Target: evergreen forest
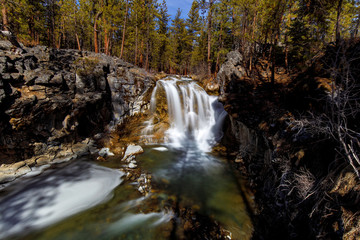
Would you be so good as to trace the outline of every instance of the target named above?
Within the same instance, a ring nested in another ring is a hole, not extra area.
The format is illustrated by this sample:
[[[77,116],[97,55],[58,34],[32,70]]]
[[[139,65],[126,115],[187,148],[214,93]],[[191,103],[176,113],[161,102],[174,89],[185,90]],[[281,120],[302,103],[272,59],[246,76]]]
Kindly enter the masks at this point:
[[[250,70],[254,64],[254,54],[260,54],[271,63],[273,70],[278,61],[286,71],[300,70],[329,43],[337,44],[342,39],[357,38],[360,19],[360,7],[358,1],[352,0],[220,0],[194,0],[187,16],[179,8],[175,16],[169,16],[166,0],[1,0],[3,29],[9,29],[15,34],[20,42],[27,46],[42,45],[57,48],[86,50],[119,57],[149,71],[177,74],[194,74],[210,76],[217,73],[228,52],[234,49],[240,50]]]

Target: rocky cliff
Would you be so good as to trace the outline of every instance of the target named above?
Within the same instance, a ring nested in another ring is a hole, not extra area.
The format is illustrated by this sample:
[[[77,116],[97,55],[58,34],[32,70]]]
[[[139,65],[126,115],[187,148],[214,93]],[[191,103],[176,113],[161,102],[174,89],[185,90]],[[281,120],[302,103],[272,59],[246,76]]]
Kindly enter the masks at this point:
[[[11,163],[46,153],[52,148],[54,157],[63,144],[79,142],[98,133],[102,133],[111,121],[120,122],[126,118],[147,109],[148,97],[154,85],[154,77],[141,69],[136,67],[117,58],[95,53],[72,50],[63,50],[53,49],[41,46],[26,49],[27,53],[19,55],[11,51],[11,45],[5,41],[1,41],[0,47],[0,163]]]
[[[304,78],[304,74],[300,75],[296,80],[286,83],[272,85],[265,81],[248,77],[240,52],[232,52],[227,55],[227,60],[220,70],[217,80],[220,86],[220,98],[229,115],[226,126],[226,136],[223,140],[223,144],[227,147],[229,156],[233,156],[233,160],[237,168],[247,177],[250,188],[254,191],[256,206],[254,210],[254,239],[341,239],[355,239],[359,234],[360,221],[356,213],[360,211],[358,205],[360,193],[359,180],[349,165],[345,160],[336,156],[336,141],[306,126],[310,120],[300,116],[299,112],[304,109],[304,104],[314,108],[316,99],[326,97],[326,85],[322,82],[313,79],[317,77],[312,75],[312,80]],[[317,107],[321,106],[318,100]]]

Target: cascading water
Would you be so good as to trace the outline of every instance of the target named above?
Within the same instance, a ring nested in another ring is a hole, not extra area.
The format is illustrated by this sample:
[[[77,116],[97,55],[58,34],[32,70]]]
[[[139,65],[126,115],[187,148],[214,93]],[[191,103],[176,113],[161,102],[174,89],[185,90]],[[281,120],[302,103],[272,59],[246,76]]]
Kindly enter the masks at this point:
[[[123,181],[119,178],[124,174],[119,170],[119,164],[125,164],[118,155],[101,163],[89,163],[90,159],[72,163],[64,168],[60,166],[34,180],[23,180],[19,188],[9,189],[5,196],[0,193],[0,238],[29,240],[54,239],[142,239],[147,240],[160,239],[250,239],[252,229],[242,196],[240,184],[224,159],[208,152],[211,148],[222,136],[222,123],[227,114],[215,96],[208,96],[202,88],[190,79],[169,78],[158,81],[152,95],[151,104],[152,118],[148,123],[143,132],[159,140],[160,144],[144,146],[144,153],[135,158],[140,168],[126,174],[127,180]],[[139,193],[142,188],[140,182],[145,182],[151,179],[152,192],[145,196]],[[114,116],[121,118],[124,109],[115,108]],[[134,180],[134,175],[141,171],[147,172]],[[121,166],[127,169],[130,164]]]
[[[159,80],[153,91],[151,101],[151,109],[154,116],[164,104],[160,101],[164,101],[163,95],[166,99],[167,116],[170,127],[165,133],[165,141],[171,144],[172,147],[179,148],[184,147],[186,143],[190,140],[194,142],[200,150],[206,152],[210,151],[212,146],[222,137],[221,127],[226,114],[222,106],[215,96],[210,96],[196,83],[187,78],[178,79],[174,78]],[[154,119],[151,119],[146,129],[147,134],[152,131]]]

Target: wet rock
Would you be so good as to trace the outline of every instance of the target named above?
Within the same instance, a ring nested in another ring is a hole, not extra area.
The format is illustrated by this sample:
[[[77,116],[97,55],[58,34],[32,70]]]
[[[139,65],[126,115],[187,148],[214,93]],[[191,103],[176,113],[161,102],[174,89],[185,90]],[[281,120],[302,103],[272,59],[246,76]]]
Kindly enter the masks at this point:
[[[130,156],[136,155],[144,152],[143,148],[141,146],[135,145],[129,145],[126,150],[123,158],[123,161],[127,160]]]
[[[29,166],[28,167],[24,161],[13,164],[7,165],[4,164],[0,166],[0,184],[12,181],[18,177],[23,175],[31,171],[31,169]]]
[[[150,99],[149,93],[154,85],[153,77],[145,71],[114,57],[88,52],[82,52],[75,50],[65,50],[53,49],[42,46],[27,49],[27,53],[20,55],[15,55],[8,51],[9,42],[0,40],[0,111],[0,158],[6,163],[27,159],[32,159],[31,165],[44,164],[50,161],[44,155],[51,154],[50,162],[56,162],[69,161],[79,156],[96,153],[98,149],[92,144],[75,144],[103,131],[116,115],[115,123],[140,112],[145,111],[145,106]],[[50,151],[49,147],[55,145],[59,147]],[[70,142],[74,143],[71,148],[67,148]],[[32,158],[34,155],[38,157],[36,162]],[[115,87],[111,87],[112,82],[115,82]]]
[[[101,157],[114,156],[114,155],[110,150],[109,148],[102,148],[98,153]]]
[[[100,156],[99,155],[96,159],[97,161],[102,162],[106,162],[106,159],[104,157]]]
[[[133,162],[133,161],[129,163],[128,167],[132,169],[137,168],[136,162]]]
[[[36,165],[40,166],[48,164],[53,160],[53,157],[52,157],[48,155],[44,155],[40,156],[40,157],[36,159]]]
[[[76,159],[79,157],[75,154],[69,154],[71,155],[67,155],[62,157],[58,157],[53,160],[52,163],[62,163],[71,161]]]

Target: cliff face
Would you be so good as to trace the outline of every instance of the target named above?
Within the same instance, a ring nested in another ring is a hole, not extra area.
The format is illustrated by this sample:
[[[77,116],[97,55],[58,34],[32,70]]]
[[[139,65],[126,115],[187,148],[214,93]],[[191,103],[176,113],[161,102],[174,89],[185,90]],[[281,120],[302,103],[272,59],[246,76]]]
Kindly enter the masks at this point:
[[[19,55],[12,52],[8,43],[4,40],[0,45],[0,163],[11,163],[43,153],[50,147],[59,146],[64,143],[78,142],[97,133],[103,132],[106,126],[113,120],[120,122],[126,118],[142,111],[147,108],[148,101],[147,97],[154,85],[153,77],[144,71],[119,59],[100,54],[70,50],[58,50],[40,46],[27,49],[27,53]]]
[[[293,96],[306,88],[310,85],[298,82],[295,88],[291,88],[291,84],[277,84],[273,86],[268,83],[247,78],[240,52],[231,52],[227,57],[227,61],[221,68],[217,79],[220,86],[220,99],[229,114],[229,118],[226,125],[226,133],[223,143],[227,148],[237,167],[248,178],[249,186],[254,192],[256,205],[254,221],[254,239],[313,239],[317,238],[338,239],[344,236],[345,239],[353,239],[358,233],[360,220],[356,217],[351,218],[359,209],[358,205],[360,193],[359,180],[347,163],[342,159],[336,158],[336,143],[331,139],[306,127],[306,118],[300,118],[297,113],[310,98],[298,99],[306,94]],[[318,83],[312,92],[325,96],[325,91],[318,86],[323,83]]]

